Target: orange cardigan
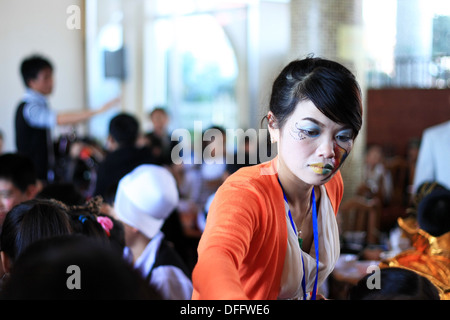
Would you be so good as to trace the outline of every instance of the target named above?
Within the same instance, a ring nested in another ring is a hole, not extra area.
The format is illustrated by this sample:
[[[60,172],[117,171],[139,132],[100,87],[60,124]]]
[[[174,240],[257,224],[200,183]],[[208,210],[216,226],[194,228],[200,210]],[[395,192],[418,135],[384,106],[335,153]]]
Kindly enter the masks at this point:
[[[194,290],[192,299],[220,299],[229,300],[246,299],[259,300],[276,299],[279,292],[287,245],[287,227],[283,194],[277,178],[276,169],[277,157],[269,162],[241,169],[227,179],[217,192],[209,210],[206,227],[198,247],[198,261],[193,272],[193,282]],[[343,194],[343,184],[341,174],[338,172],[325,186],[333,208],[336,214]]]

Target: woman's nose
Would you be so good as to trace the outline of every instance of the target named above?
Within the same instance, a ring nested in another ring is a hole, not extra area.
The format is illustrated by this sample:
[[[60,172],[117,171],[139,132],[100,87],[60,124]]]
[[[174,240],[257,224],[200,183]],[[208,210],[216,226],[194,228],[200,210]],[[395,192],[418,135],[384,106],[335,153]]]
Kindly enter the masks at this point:
[[[318,153],[320,157],[322,157],[326,159],[334,158],[335,156],[335,143],[333,139],[327,138],[322,139],[322,140],[318,149]]]

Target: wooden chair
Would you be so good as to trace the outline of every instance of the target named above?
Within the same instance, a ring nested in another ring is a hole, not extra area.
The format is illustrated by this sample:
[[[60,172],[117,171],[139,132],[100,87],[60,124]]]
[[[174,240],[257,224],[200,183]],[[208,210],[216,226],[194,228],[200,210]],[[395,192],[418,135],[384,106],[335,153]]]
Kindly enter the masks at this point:
[[[371,244],[377,244],[379,239],[381,208],[381,202],[377,199],[372,199],[368,200],[363,197],[357,196],[349,199],[342,203],[339,210],[341,215],[341,233],[344,233],[348,231],[366,231],[366,243]]]
[[[393,187],[390,202],[382,209],[381,218],[381,230],[385,231],[389,230],[397,224],[397,218],[406,216],[406,210],[409,204],[411,195],[409,193],[409,185],[413,181],[409,181],[410,169],[408,162],[405,158],[398,156],[391,159],[386,162],[386,167],[390,172],[392,177]]]
[[[393,158],[386,162],[386,167],[390,172],[392,177],[393,187],[393,191],[392,196],[390,200],[390,205],[401,205],[406,206],[408,201],[408,184],[410,183],[409,178],[409,165],[406,159],[402,157],[398,156]]]

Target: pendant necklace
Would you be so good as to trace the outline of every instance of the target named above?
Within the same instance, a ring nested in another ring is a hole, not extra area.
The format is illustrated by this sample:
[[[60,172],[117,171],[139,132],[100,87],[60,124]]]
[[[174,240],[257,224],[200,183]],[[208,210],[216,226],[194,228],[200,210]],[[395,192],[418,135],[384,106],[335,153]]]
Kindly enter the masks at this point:
[[[313,291],[311,293],[311,300],[316,300],[319,266],[319,255],[318,234],[317,211],[315,197],[314,187],[313,187],[311,199],[312,212],[313,230],[314,244],[315,248],[316,262],[316,274]],[[297,231],[288,203],[287,198],[279,178],[278,177],[278,181],[282,190],[285,202],[288,206],[288,214],[293,230],[297,236],[299,245],[302,252],[303,239],[301,237],[301,231]],[[307,299],[306,292],[305,266],[303,258],[303,253],[300,258],[302,258],[303,272],[302,284],[304,299],[305,300]]]

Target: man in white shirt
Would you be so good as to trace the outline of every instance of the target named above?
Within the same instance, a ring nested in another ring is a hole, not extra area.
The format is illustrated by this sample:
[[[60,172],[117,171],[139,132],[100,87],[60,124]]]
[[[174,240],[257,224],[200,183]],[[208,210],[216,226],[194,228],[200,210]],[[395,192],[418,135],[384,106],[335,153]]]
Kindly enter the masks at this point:
[[[53,167],[54,165],[54,159],[53,144],[50,130],[58,125],[67,125],[79,123],[88,120],[93,116],[109,109],[115,105],[120,100],[114,99],[107,103],[99,109],[95,110],[83,110],[74,112],[62,113],[58,113],[50,109],[48,105],[47,96],[52,93],[54,84],[53,77],[53,66],[47,59],[37,56],[31,56],[23,61],[20,68],[23,80],[26,87],[26,91],[17,109],[15,122],[16,132],[16,144],[18,152],[31,158],[35,165],[38,177],[41,180],[53,181],[54,177]]]
[[[450,189],[450,121],[442,123],[426,129],[423,134],[420,148],[416,165],[413,188],[413,192],[416,193],[420,185],[425,182],[436,182],[442,185],[448,189]]]

